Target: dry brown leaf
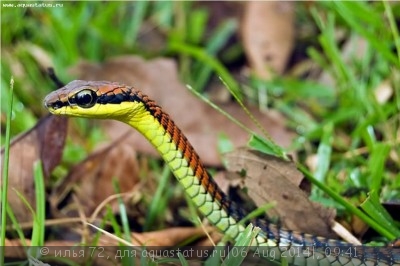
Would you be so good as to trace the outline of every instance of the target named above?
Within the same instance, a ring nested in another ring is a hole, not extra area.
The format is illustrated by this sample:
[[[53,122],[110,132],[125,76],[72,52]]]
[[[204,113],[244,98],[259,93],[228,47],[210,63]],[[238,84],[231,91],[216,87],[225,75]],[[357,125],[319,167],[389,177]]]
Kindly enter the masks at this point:
[[[57,218],[58,206],[61,201],[65,203],[63,196],[73,193],[79,203],[79,206],[74,206],[74,202],[71,198],[67,200],[67,205],[72,204],[72,206],[66,206],[60,212],[69,217],[76,216],[78,207],[83,209],[85,215],[89,216],[100,203],[108,197],[116,193],[112,184],[112,179],[115,178],[120,187],[122,193],[132,190],[139,181],[138,172],[138,167],[135,150],[132,145],[123,137],[111,143],[106,147],[90,155],[85,160],[74,167],[60,185],[54,189],[50,198],[50,202],[54,214]]]
[[[222,165],[217,149],[218,134],[225,133],[236,147],[243,146],[248,140],[249,135],[218,112],[191,94],[179,80],[175,62],[169,59],[158,59],[147,61],[135,56],[124,56],[110,59],[100,65],[91,64],[83,62],[73,68],[72,73],[82,79],[89,80],[104,80],[115,81],[136,87],[146,93],[168,112],[172,118],[188,138],[207,165]],[[285,118],[260,113],[256,108],[249,108],[256,118],[267,128],[270,135],[279,145],[286,147],[290,144],[294,134],[286,129],[284,124]],[[156,155],[156,152],[144,138],[128,126],[116,121],[106,121],[103,126],[111,138],[118,138],[127,131],[131,132],[130,138],[133,142],[136,150]],[[257,131],[254,125],[237,104],[233,103],[219,106],[226,110],[250,129]]]
[[[25,133],[13,139],[11,143],[10,152],[9,168],[8,201],[17,219],[20,223],[32,221],[32,216],[29,210],[18,196],[15,190],[22,194],[34,210],[35,208],[35,197],[33,173],[35,162],[41,160],[43,167],[44,177],[46,182],[52,171],[60,162],[65,141],[67,125],[67,119],[64,117],[49,116],[43,118],[31,129]],[[5,149],[1,149],[1,156],[3,157]],[[3,159],[1,165],[3,168]],[[2,181],[0,179],[0,186]]]
[[[283,1],[250,1],[246,3],[245,12],[241,28],[241,34],[245,51],[252,69],[260,78],[269,79],[276,73],[281,74],[285,68],[293,47],[294,37],[294,3]]]
[[[22,259],[26,258],[26,251],[24,248],[24,247],[19,239],[15,240],[14,239],[10,240],[6,238],[5,241],[5,247],[8,247],[3,251],[5,251],[4,256],[6,260],[9,259],[13,258],[14,259]],[[30,240],[26,240],[26,244],[29,245],[30,245]]]
[[[248,194],[258,207],[268,202],[276,202],[275,208],[268,210],[268,214],[279,217],[282,225],[286,228],[294,230],[327,237],[335,237],[330,228],[336,211],[326,209],[320,205],[309,200],[307,195],[298,186],[303,178],[301,173],[297,170],[294,163],[285,161],[275,157],[263,154],[259,152],[246,149],[237,149],[239,150],[227,154],[228,170],[239,173],[244,170],[246,174],[244,181],[244,186],[248,188]]]

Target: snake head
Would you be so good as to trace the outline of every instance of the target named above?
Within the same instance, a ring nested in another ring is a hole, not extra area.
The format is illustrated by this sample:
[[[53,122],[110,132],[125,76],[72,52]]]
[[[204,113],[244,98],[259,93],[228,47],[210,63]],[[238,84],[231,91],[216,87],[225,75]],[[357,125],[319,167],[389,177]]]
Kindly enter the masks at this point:
[[[133,103],[137,103],[141,102],[141,97],[133,88],[113,82],[103,81],[91,81],[75,80],[63,87],[51,93],[45,97],[44,102],[45,107],[53,114],[58,115],[62,115],[92,118],[108,118],[120,120],[134,114],[135,107],[141,106]]]

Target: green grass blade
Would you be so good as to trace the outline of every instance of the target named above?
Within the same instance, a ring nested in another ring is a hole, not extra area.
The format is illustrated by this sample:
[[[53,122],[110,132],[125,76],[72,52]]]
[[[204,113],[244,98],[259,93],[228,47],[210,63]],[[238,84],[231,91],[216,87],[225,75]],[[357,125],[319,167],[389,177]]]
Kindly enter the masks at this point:
[[[371,191],[373,192],[370,192],[368,197],[360,206],[366,213],[385,228],[389,230],[398,237],[400,237],[400,231],[396,226],[394,221],[390,215],[386,210],[381,204],[379,200],[379,197],[376,191]]]
[[[395,18],[393,16],[391,5],[387,3],[389,2],[386,0],[381,1],[383,2],[385,9],[386,15],[387,13],[388,21],[389,21],[392,33],[394,42],[395,43],[398,59],[399,63],[400,61],[400,39],[399,32],[397,27]]]
[[[242,95],[239,84],[233,77],[229,72],[225,66],[224,66],[217,60],[211,56],[203,49],[198,47],[183,43],[175,41],[171,41],[169,44],[169,50],[175,52],[184,54],[189,55],[211,67],[228,85],[240,98]]]
[[[23,246],[27,246],[27,244],[22,227],[21,228],[20,224],[15,216],[13,211],[7,201],[7,213],[8,217],[11,221],[15,231],[17,232],[18,238],[21,242]]]
[[[36,213],[33,225],[32,240],[32,246],[43,246],[44,242],[45,217],[45,190],[43,170],[41,161],[34,162],[34,175],[35,189],[36,209]]]
[[[174,2],[170,1],[154,1],[152,4],[152,8],[153,12],[152,19],[156,23],[160,25],[165,29],[166,28],[170,28],[172,25],[173,18],[174,14],[174,12],[173,8]]]
[[[362,36],[379,52],[390,62],[396,66],[400,68],[400,63],[396,57],[393,54],[390,46],[386,46],[387,42],[382,40],[381,38],[377,38],[376,34],[383,29],[384,25],[380,19],[380,16],[375,13],[367,4],[363,2],[359,2],[333,1],[333,6],[336,10],[341,16],[343,20],[347,22],[351,29],[357,32]],[[364,23],[367,23],[371,26],[366,28]]]
[[[118,203],[121,219],[123,229],[124,233],[124,239],[127,241],[131,241],[130,230],[129,225],[126,208],[122,198],[120,194],[120,188],[118,182],[116,178],[114,178],[113,177],[112,182],[114,189],[119,196],[117,197]]]
[[[245,217],[241,220],[240,221],[241,224],[244,225],[248,222],[250,222],[261,215],[265,215],[269,209],[276,207],[276,202],[271,202],[264,204],[247,214],[246,217]]]
[[[261,137],[255,132],[251,130],[244,125],[232,116],[220,108],[215,104],[195,90],[190,86],[186,87],[191,91],[198,97],[208,104],[213,108],[222,114],[245,131],[251,135],[251,138],[249,142],[249,146],[253,148],[279,157],[283,159],[288,160],[287,155],[284,149],[274,143],[271,138],[266,139],[266,138]],[[244,109],[246,112],[255,123],[258,127],[260,125],[245,107]],[[239,99],[238,101],[243,108],[244,106]],[[226,87],[228,85],[225,83]]]
[[[17,195],[17,196],[28,209],[30,211],[33,218],[33,228],[31,240],[31,247],[33,248],[29,248],[27,254],[35,258],[36,258],[40,257],[40,253],[39,255],[37,247],[41,245],[36,244],[39,243],[42,235],[44,236],[44,218],[41,223],[35,211],[32,207],[27,199],[18,191],[14,189],[14,191]],[[35,187],[36,185],[36,176],[34,176],[35,180]],[[39,192],[40,195],[43,192]],[[37,192],[35,196],[38,196]],[[41,201],[40,198],[39,201]]]
[[[315,173],[314,172],[314,177],[319,181],[323,183],[325,183],[326,177],[328,173],[331,159],[333,135],[333,131],[334,127],[332,123],[328,123],[323,129],[323,134],[322,139],[318,147],[317,154],[318,161]],[[319,194],[318,190],[313,189],[313,194],[318,197],[317,195]]]
[[[189,266],[188,260],[185,258],[181,252],[177,252],[179,253],[177,254],[179,259],[180,265],[185,266]]]
[[[228,20],[216,29],[211,37],[207,43],[205,49],[210,56],[215,56],[220,49],[225,45],[228,39],[234,32],[237,28],[237,24],[235,20]],[[196,89],[200,91],[204,88],[212,73],[212,68],[205,64],[201,62],[195,62],[193,67],[196,79],[194,80],[195,84],[193,85]]]
[[[118,237],[122,237],[123,234],[122,233],[120,225],[116,219],[110,206],[108,204],[106,207],[106,213],[104,219],[104,225],[108,224],[107,223],[111,224],[112,227],[115,233],[114,234]]]
[[[368,161],[368,168],[370,175],[369,190],[372,191],[381,191],[382,183],[384,175],[385,164],[387,160],[387,158],[391,149],[390,145],[382,143],[378,143],[373,146],[372,152],[371,150],[370,154],[370,158]]]
[[[119,196],[117,197],[120,214],[122,224],[123,236],[124,239],[129,242],[132,242],[131,237],[131,233],[130,229],[129,224],[126,207],[120,193],[120,188],[118,182],[116,178],[113,178],[112,181],[114,189]],[[124,265],[133,265],[133,259],[132,261],[128,260],[124,260]]]
[[[232,249],[227,256],[224,261],[223,260],[224,265],[235,266],[239,266],[242,264],[246,257],[249,251],[250,247],[258,234],[261,230],[261,229],[257,227],[253,228],[253,227],[250,223],[246,228],[240,235],[237,241]]]
[[[188,30],[186,34],[186,39],[189,43],[196,44],[196,45],[200,44],[204,35],[205,30],[206,32],[206,27],[209,14],[206,9],[200,9],[195,9],[187,19],[188,19]]]
[[[144,227],[144,231],[145,231],[149,230],[158,216],[162,213],[165,206],[165,202],[167,201],[164,196],[168,189],[170,183],[171,173],[169,167],[166,165],[164,168],[156,191],[148,210],[146,220]]]
[[[393,240],[397,237],[394,233],[388,230],[381,225],[376,221],[371,218],[363,212],[348,202],[340,195],[315,178],[313,176],[305,167],[300,164],[297,164],[297,168],[301,171],[308,180],[322,190],[337,202],[347,209],[351,213],[358,216],[361,219],[375,230],[390,240]]]
[[[248,143],[248,145],[252,148],[262,152],[266,154],[268,154],[287,160],[287,156],[285,151],[273,142],[256,134],[252,134]]]
[[[14,79],[11,76],[10,83],[10,100],[7,112],[6,129],[4,155],[1,190],[0,191],[1,195],[0,197],[2,202],[1,205],[1,223],[0,234],[1,232],[0,239],[0,264],[4,264],[5,248],[6,223],[7,219],[8,185],[9,156],[10,152],[10,135],[12,114],[13,96]]]
[[[144,17],[148,9],[149,3],[148,1],[136,1],[135,4],[133,12],[133,16],[130,18],[128,28],[126,31],[125,42],[127,46],[133,46],[136,41],[140,26],[141,26],[144,19]]]
[[[224,248],[224,244],[222,244],[217,246],[216,246],[212,252],[214,252],[213,255],[208,257],[204,263],[204,266],[208,266],[223,265],[221,262],[223,261],[222,257],[221,256],[221,252],[216,252]]]

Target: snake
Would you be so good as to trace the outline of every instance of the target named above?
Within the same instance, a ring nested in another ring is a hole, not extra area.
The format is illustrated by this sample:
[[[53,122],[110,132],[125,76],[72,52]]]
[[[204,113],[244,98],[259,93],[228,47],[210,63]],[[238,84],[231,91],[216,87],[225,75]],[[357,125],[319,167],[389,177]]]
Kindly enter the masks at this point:
[[[238,204],[229,199],[220,188],[206,169],[199,156],[183,133],[166,112],[153,100],[136,88],[115,82],[74,80],[66,85],[48,94],[44,100],[44,106],[54,115],[100,119],[112,119],[128,124],[142,134],[155,148],[169,167],[171,171],[200,212],[216,227],[225,235],[234,242],[239,240],[241,233],[245,231],[247,225],[240,221],[248,214]],[[393,247],[379,248],[363,246],[355,246],[343,241],[285,229],[265,219],[254,218],[247,222],[261,229],[251,244],[254,249],[265,248],[268,252],[262,254],[267,260],[279,263],[283,261],[289,265],[304,266],[319,265],[323,266],[390,265],[400,265],[400,250]]]

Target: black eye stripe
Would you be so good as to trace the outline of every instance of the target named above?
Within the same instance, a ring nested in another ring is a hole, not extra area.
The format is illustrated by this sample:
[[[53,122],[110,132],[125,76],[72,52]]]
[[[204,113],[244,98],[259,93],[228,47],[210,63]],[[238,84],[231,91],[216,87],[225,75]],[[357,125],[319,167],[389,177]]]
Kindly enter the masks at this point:
[[[114,94],[114,91],[110,91],[101,95],[97,95],[97,92],[94,90],[89,88],[85,88],[71,95],[65,100],[58,100],[52,103],[48,103],[48,105],[56,109],[58,109],[67,106],[79,106],[83,108],[89,108],[93,106],[97,103],[98,104],[119,104],[123,102],[142,102],[143,100],[138,94],[131,90],[131,89]]]
[[[98,100],[97,103],[102,104],[119,104],[126,101],[131,101],[130,96],[128,93],[119,93],[117,94],[109,94],[101,95]]]
[[[76,104],[76,99],[75,95],[72,96],[68,98],[68,103],[71,105],[76,105],[77,103]]]
[[[53,108],[56,109],[62,108],[62,107],[67,105],[67,104],[59,100],[57,100],[57,101],[53,103]]]

